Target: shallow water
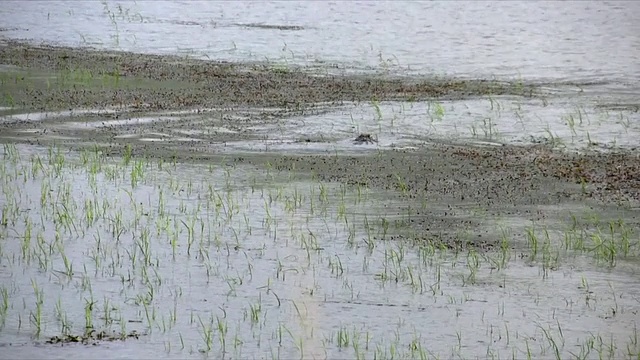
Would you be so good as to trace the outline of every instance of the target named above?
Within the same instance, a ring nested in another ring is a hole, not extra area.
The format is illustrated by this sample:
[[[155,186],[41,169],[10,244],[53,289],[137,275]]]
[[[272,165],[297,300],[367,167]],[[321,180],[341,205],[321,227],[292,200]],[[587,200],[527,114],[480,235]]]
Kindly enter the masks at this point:
[[[270,151],[304,153],[369,153],[376,150],[408,149],[435,141],[461,141],[478,144],[544,144],[557,148],[572,150],[638,149],[640,145],[640,112],[627,108],[617,108],[590,103],[587,99],[576,100],[557,95],[546,99],[501,97],[455,101],[394,102],[345,104],[333,110],[311,115],[295,116],[274,116],[269,121],[256,118],[255,111],[239,111],[231,114],[214,109],[207,109],[198,114],[175,111],[151,113],[146,116],[127,113],[126,108],[121,110],[78,109],[71,112],[19,113],[14,110],[4,115],[0,112],[0,123],[22,123],[25,129],[4,130],[2,138],[24,138],[32,134],[40,139],[81,137],[90,140],[99,140],[105,131],[115,139],[148,142],[163,142],[178,145],[186,143],[207,144],[208,151],[241,152],[259,152]],[[361,133],[371,134],[375,143],[359,144],[352,141]],[[275,112],[282,109],[260,109]]]
[[[633,85],[636,91],[640,77],[638,50],[640,29],[636,20],[640,7],[637,2],[612,1],[604,2],[414,2],[303,2],[236,2],[231,6],[227,3],[202,1],[124,2],[6,1],[0,13],[3,36],[70,45],[84,45],[153,53],[177,53],[220,60],[262,61],[266,59],[313,65],[347,67],[364,70],[372,68],[429,75],[455,75],[475,78],[496,76],[534,80],[608,82]]]
[[[32,1],[26,3],[8,1],[0,12],[3,36],[58,44],[165,54],[178,54],[218,60],[249,61],[273,61],[321,68],[325,71],[334,71],[336,67],[350,71],[373,70],[403,75],[451,75],[467,78],[503,78],[544,83],[542,100],[501,98],[418,104],[404,103],[363,104],[343,107],[327,113],[290,119],[276,124],[257,124],[242,130],[264,137],[263,143],[248,141],[233,142],[224,146],[225,151],[259,151],[270,150],[308,152],[345,151],[352,148],[350,140],[360,132],[375,133],[380,148],[406,147],[444,138],[483,143],[545,143],[571,149],[624,147],[633,148],[640,146],[640,113],[637,108],[640,91],[639,29],[634,17],[640,10],[638,2],[513,2],[503,3],[469,2],[234,2],[233,6],[217,2],[78,2]],[[169,134],[159,137],[140,134],[140,141],[201,141],[197,134]],[[36,113],[4,116],[2,121],[43,121],[60,115]],[[100,119],[107,124],[133,124],[135,119]],[[167,120],[169,115],[163,114],[156,120]],[[433,106],[442,106],[439,115]]]
[[[444,358],[499,357],[531,358],[569,357],[637,359],[640,348],[637,332],[640,304],[637,229],[631,227],[609,235],[606,222],[625,218],[630,212],[592,209],[586,204],[543,210],[550,218],[534,223],[517,216],[497,219],[469,208],[456,208],[456,213],[482,219],[484,235],[509,240],[508,251],[451,253],[423,243],[389,237],[400,233],[412,239],[407,206],[414,205],[396,194],[337,184],[321,183],[301,174],[262,170],[224,160],[204,165],[159,163],[65,152],[24,146],[5,146],[1,151],[0,302],[0,357],[113,358],[151,357],[164,358],[206,357],[251,358],[387,358],[437,356]],[[119,139],[173,143],[200,141],[220,152],[270,151],[371,153],[379,149],[404,148],[446,137],[485,144],[550,142],[568,148],[638,146],[640,118],[634,108],[616,105],[637,105],[639,74],[637,2],[544,3],[414,2],[233,2],[60,2],[4,2],[0,10],[1,36],[63,44],[242,61],[269,60],[351,71],[381,70],[398,74],[453,75],[471,78],[496,76],[551,83],[545,100],[503,98],[412,103],[348,104],[324,114],[253,122],[236,113],[244,125],[231,128],[202,114],[170,112],[114,119],[111,110],[79,109],[69,113],[26,113],[5,107],[2,121],[26,124],[14,131],[74,141],[108,126]],[[44,344],[45,339],[65,333],[82,334],[89,318],[96,330],[141,333],[140,339],[98,342],[96,346]],[[629,255],[616,254],[614,264],[590,253],[568,250],[567,243],[580,240],[597,250],[597,239],[632,240]],[[571,230],[567,211],[587,223],[600,216],[605,227]],[[236,134],[244,130],[256,138],[210,144],[210,134]],[[352,139],[363,131],[378,139],[376,144],[354,145]],[[531,228],[541,237],[537,258],[532,261]],[[424,211],[441,211],[451,205],[428,202]],[[579,87],[556,82],[592,84]],[[2,133],[7,138],[25,134]],[[460,239],[470,235],[460,228]]]
[[[219,357],[223,349],[229,358],[330,358],[359,356],[385,358],[433,356],[470,358],[478,355],[524,358],[529,351],[534,358],[555,356],[554,343],[563,358],[576,354],[608,358],[634,358],[640,349],[637,338],[640,289],[637,285],[637,242],[629,257],[621,257],[613,268],[588,255],[564,250],[555,242],[563,236],[552,231],[551,253],[562,258],[548,262],[523,260],[518,253],[531,251],[517,239],[521,224],[505,225],[514,232],[513,252],[484,254],[443,252],[432,246],[388,237],[411,229],[406,226],[408,203],[387,192],[321,183],[300,174],[261,170],[227,161],[201,165],[154,163],[133,159],[104,158],[92,152],[77,153],[23,146],[5,146],[2,155],[2,242],[0,259],[3,303],[7,304],[0,333],[2,356],[81,358],[88,356],[181,358],[188,357]],[[90,344],[46,345],[44,341],[65,331],[82,334],[89,318],[96,330],[141,333],[140,339]],[[537,224],[539,231],[558,222],[555,218]],[[429,203],[425,211],[436,211],[447,204]],[[571,209],[577,213],[594,211],[585,206]],[[86,317],[87,304],[94,304]],[[486,217],[485,224],[498,220]]]

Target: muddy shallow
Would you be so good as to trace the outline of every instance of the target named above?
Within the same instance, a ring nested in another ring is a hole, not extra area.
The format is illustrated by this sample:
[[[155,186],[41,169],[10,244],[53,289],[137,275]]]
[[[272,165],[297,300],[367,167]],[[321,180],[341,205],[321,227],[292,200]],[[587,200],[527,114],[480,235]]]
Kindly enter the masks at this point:
[[[547,206],[514,206],[510,212],[478,202],[458,203],[446,191],[426,202],[412,199],[412,192],[319,180],[306,170],[285,171],[277,164],[266,167],[214,157],[201,164],[110,157],[96,151],[70,152],[62,148],[6,145],[2,155],[3,206],[2,249],[3,283],[2,346],[5,356],[82,358],[88,356],[220,357],[239,358],[321,358],[354,357],[398,358],[500,356],[531,357],[570,356],[633,358],[638,350],[636,321],[640,305],[640,289],[636,285],[638,260],[637,225],[628,211],[583,202],[561,203],[549,198]],[[616,248],[613,259],[591,247],[591,235],[602,234],[603,246]],[[87,328],[113,337],[101,338],[85,333]]]
[[[10,43],[0,50],[5,91],[0,132],[3,143],[2,246],[4,325],[0,337],[5,354],[27,353],[33,356],[84,357],[88,354],[171,357],[200,356],[243,358],[427,357],[514,356],[636,358],[639,350],[636,319],[640,310],[638,221],[640,160],[634,147],[598,147],[590,137],[587,146],[573,149],[557,146],[560,141],[520,145],[491,136],[450,138],[422,132],[417,122],[387,119],[383,101],[428,102],[434,129],[450,110],[443,101],[474,101],[490,94],[542,102],[553,96],[548,90],[534,85],[448,79],[390,79],[384,76],[318,76],[299,69],[282,69],[263,64],[220,64],[166,57],[78,50]],[[353,102],[370,102],[374,116],[353,119]],[[85,328],[116,335],[95,340]],[[628,131],[633,131],[633,109],[626,109]],[[491,97],[487,103],[495,110],[501,100]],[[372,141],[354,141],[365,132]]]
[[[13,102],[0,123],[0,137],[9,142],[64,146],[77,150],[99,148],[107,154],[196,161],[222,158],[231,163],[247,163],[281,170],[306,172],[321,180],[382,189],[401,190],[402,196],[418,203],[438,202],[447,206],[441,213],[417,214],[411,221],[421,236],[439,238],[450,247],[461,242],[457,234],[460,227],[477,232],[484,220],[473,216],[459,223],[450,217],[459,209],[481,209],[496,216],[518,216],[529,221],[539,218],[542,207],[555,206],[559,217],[563,215],[562,206],[585,204],[635,209],[640,198],[640,160],[633,147],[619,148],[603,152],[592,140],[578,152],[562,150],[560,139],[552,138],[545,143],[518,146],[487,135],[470,139],[460,135],[457,140],[440,133],[421,132],[420,128],[394,115],[390,126],[377,101],[426,98],[432,130],[450,121],[439,118],[449,110],[438,103],[444,99],[473,100],[489,94],[491,111],[504,112],[500,93],[541,102],[553,101],[553,95],[539,86],[503,82],[445,79],[390,79],[385,76],[316,76],[301,69],[285,70],[264,65],[221,63],[131,53],[91,51],[60,47],[36,46],[10,41],[0,50],[0,61],[15,66],[2,73]],[[354,118],[350,102],[355,98],[363,100],[372,98],[376,114],[372,124]],[[496,241],[486,237],[472,240],[483,246],[491,246]],[[591,119],[578,110],[575,121],[585,122]],[[356,141],[366,129],[371,142]],[[184,92],[198,101],[184,103]],[[339,114],[352,120],[344,122],[333,120]],[[47,111],[33,112],[46,105]]]

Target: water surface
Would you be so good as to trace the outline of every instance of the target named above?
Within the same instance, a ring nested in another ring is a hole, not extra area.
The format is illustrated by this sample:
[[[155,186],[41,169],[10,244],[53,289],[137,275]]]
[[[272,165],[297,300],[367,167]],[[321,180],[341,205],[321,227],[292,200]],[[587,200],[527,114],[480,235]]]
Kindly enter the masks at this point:
[[[639,75],[640,27],[637,22],[640,6],[637,2],[535,2],[521,1],[499,2],[435,2],[401,1],[386,2],[292,1],[237,2],[193,1],[132,2],[126,1],[4,1],[0,16],[4,36],[58,44],[128,50],[138,52],[181,54],[220,60],[262,61],[267,59],[299,64],[347,67],[358,69],[384,69],[405,73],[467,76],[472,78],[494,76],[546,81],[607,82],[638,85]]]

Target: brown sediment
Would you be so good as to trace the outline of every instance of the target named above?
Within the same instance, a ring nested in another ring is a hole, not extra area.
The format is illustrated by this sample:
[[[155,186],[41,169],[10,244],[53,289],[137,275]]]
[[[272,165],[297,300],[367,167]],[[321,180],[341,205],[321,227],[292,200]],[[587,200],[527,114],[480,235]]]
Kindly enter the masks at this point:
[[[49,89],[45,92],[34,90],[29,94],[33,99],[32,107],[45,106],[89,106],[101,99],[120,104],[145,103],[152,109],[167,109],[221,106],[276,106],[296,110],[313,107],[318,103],[338,103],[346,101],[416,100],[436,98],[448,98],[455,99],[487,95],[515,94],[520,95],[532,95],[534,87],[492,81],[478,80],[436,79],[411,80],[372,75],[341,75],[315,74],[294,68],[279,69],[270,64],[241,64],[191,59],[174,56],[147,55],[121,52],[109,52],[50,46],[36,46],[10,41],[6,46],[0,48],[0,63],[25,67],[58,71],[74,71],[80,69],[97,79],[108,77],[115,79],[142,79],[160,82],[171,82],[162,86],[142,81],[135,87],[122,86],[105,89],[78,85],[70,88]]]
[[[60,345],[75,343],[79,343],[85,345],[96,345],[101,342],[123,341],[129,339],[138,339],[142,335],[135,331],[128,333],[121,333],[101,331],[97,331],[92,328],[81,335],[73,335],[69,334],[58,336],[53,336],[46,341],[47,344],[62,344]]]
[[[532,87],[480,80],[470,81],[450,79],[410,80],[371,75],[322,75],[309,73],[301,69],[275,69],[269,64],[237,64],[196,60],[168,56],[146,55],[10,43],[0,49],[0,63],[14,65],[29,71],[85,71],[92,78],[78,83],[60,83],[48,90],[43,81],[11,85],[15,101],[30,110],[51,109],[122,107],[121,116],[142,116],[161,109],[192,109],[210,113],[209,124],[233,131],[214,133],[187,141],[158,144],[138,142],[116,136],[143,130],[191,129],[200,125],[196,122],[151,123],[83,130],[52,126],[66,119],[34,124],[25,122],[5,123],[0,127],[0,135],[4,140],[49,145],[53,143],[79,149],[98,146],[109,155],[121,155],[126,145],[137,156],[169,158],[185,161],[206,161],[223,156],[207,145],[241,140],[261,141],[244,126],[282,121],[292,114],[321,113],[343,102],[381,100],[410,100],[441,98],[459,99],[492,94],[507,94],[527,96],[535,92]],[[254,153],[228,157],[231,162],[273,166],[277,170],[308,173],[323,181],[332,181],[354,186],[394,190],[407,201],[407,227],[413,231],[408,235],[419,241],[431,241],[447,247],[461,248],[469,245],[481,248],[491,248],[499,240],[488,228],[486,218],[469,215],[479,209],[495,218],[514,217],[535,221],[551,216],[563,217],[562,205],[579,203],[602,208],[619,207],[634,208],[640,200],[640,159],[635,152],[573,154],[552,150],[542,145],[482,147],[460,144],[431,143],[410,151],[382,151],[368,155]],[[19,132],[25,129],[46,129],[50,127],[48,135]],[[373,138],[364,134],[355,139],[360,143],[371,143]],[[556,205],[560,210],[553,214],[540,209]],[[70,141],[48,137],[52,132]],[[268,110],[256,107],[277,107]],[[463,238],[462,232],[472,234]],[[308,137],[299,141],[313,141]]]

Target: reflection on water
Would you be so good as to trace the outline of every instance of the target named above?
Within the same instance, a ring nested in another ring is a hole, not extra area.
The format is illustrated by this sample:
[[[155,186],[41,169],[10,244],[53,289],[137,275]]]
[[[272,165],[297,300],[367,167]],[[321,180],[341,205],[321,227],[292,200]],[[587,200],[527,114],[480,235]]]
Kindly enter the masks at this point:
[[[579,81],[615,81],[636,83],[640,77],[638,54],[640,29],[636,21],[640,6],[638,2],[399,2],[326,2],[316,1],[266,2],[164,1],[160,2],[98,1],[73,2],[63,1],[4,1],[0,16],[3,36],[66,44],[117,48],[139,52],[191,54],[195,56],[229,60],[285,60],[291,63],[313,64],[328,62],[361,69],[372,67],[430,74],[451,74],[476,77],[498,76]]]
[[[615,267],[600,267],[597,259],[564,249],[562,238],[584,233],[580,230],[555,231],[556,216],[535,225],[541,235],[550,226],[551,242],[541,247],[538,262],[516,255],[531,249],[487,253],[438,251],[432,244],[391,237],[399,231],[408,230],[407,198],[398,200],[391,192],[322,183],[292,173],[261,170],[228,162],[204,164],[176,164],[107,158],[95,152],[77,154],[25,146],[5,146],[0,154],[4,161],[0,169],[2,216],[0,258],[0,348],[6,358],[40,358],[135,357],[180,358],[209,356],[216,359],[221,352],[232,358],[372,358],[469,358],[485,352],[488,357],[541,358],[598,355],[602,358],[635,358],[638,351],[636,314],[640,311],[640,288],[635,280],[638,266],[621,254]],[[46,338],[66,333],[81,334],[88,326],[108,333],[137,331],[142,337],[123,341],[100,341],[96,346],[43,344]],[[451,206],[432,199],[423,211],[436,213]],[[513,217],[508,229],[528,227],[529,220]],[[488,217],[483,220],[493,228],[504,221]],[[614,224],[603,245],[629,229],[614,234]],[[629,258],[637,258],[637,243],[631,242]],[[504,235],[504,240],[519,247],[517,238]],[[572,208],[578,213],[589,211],[587,206]],[[603,219],[613,214],[598,210]]]

